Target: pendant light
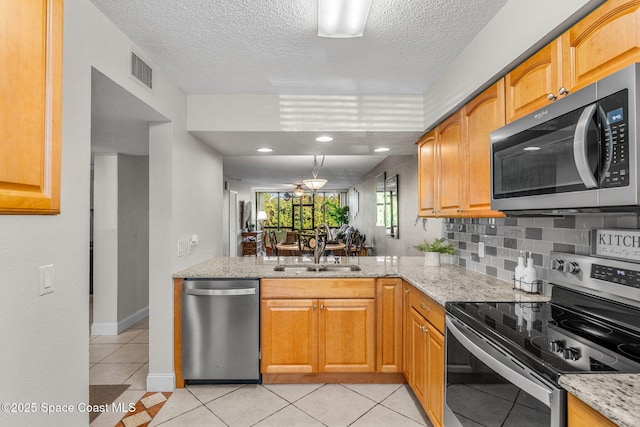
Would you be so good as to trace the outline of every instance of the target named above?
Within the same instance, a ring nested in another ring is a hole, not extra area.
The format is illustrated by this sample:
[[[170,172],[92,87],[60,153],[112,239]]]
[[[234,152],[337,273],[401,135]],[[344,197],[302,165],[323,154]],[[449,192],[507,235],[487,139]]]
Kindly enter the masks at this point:
[[[317,178],[318,173],[319,169],[323,164],[326,156],[323,156],[321,164],[318,166],[316,155],[314,155],[312,173],[313,178],[309,179],[303,180],[304,185],[311,189],[314,192],[323,187],[327,183],[327,179],[321,179]]]

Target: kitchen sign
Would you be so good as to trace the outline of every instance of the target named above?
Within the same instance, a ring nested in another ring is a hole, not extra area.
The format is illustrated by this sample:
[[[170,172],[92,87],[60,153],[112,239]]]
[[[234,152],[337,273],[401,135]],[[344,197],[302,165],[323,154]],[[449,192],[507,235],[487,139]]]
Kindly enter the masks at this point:
[[[635,262],[640,262],[640,230],[614,229],[594,229],[592,235],[592,255],[597,256]]]

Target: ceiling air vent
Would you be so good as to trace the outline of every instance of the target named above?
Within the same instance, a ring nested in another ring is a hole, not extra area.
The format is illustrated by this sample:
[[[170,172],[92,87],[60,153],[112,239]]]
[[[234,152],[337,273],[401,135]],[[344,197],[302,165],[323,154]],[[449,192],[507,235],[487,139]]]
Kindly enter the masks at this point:
[[[133,52],[131,52],[131,75],[148,88],[152,90],[152,78],[153,72],[152,68]]]

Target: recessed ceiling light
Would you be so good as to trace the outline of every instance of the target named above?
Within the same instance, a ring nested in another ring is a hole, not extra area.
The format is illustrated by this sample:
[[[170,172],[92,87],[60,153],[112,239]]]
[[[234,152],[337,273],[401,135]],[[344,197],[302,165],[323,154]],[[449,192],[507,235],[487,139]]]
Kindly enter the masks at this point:
[[[379,147],[375,149],[374,148],[374,152],[386,152],[390,150],[388,147]]]
[[[525,151],[536,151],[541,149],[541,147],[537,146],[529,146],[524,148]]]
[[[333,137],[329,136],[320,136],[314,139],[317,141],[320,142],[328,142],[333,141]]]
[[[273,150],[273,149],[265,147],[261,148],[258,148],[257,151],[260,152],[265,153],[272,152]]]

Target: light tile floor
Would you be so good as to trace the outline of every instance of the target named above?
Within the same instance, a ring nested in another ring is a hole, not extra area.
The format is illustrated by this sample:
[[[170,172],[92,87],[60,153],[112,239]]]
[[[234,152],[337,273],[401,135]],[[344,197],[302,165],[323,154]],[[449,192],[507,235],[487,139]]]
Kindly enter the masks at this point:
[[[406,384],[276,384],[270,385],[191,385],[175,391],[149,425],[166,427],[181,426],[193,427],[204,426],[254,426],[258,427],[281,426],[392,426],[396,427],[413,426],[431,426],[426,415]],[[116,400],[126,406],[139,400],[146,393],[146,379],[148,372],[148,317],[117,336],[91,336],[90,341],[90,384],[130,384],[129,388]],[[91,427],[114,427],[126,413],[104,412],[91,423]]]

